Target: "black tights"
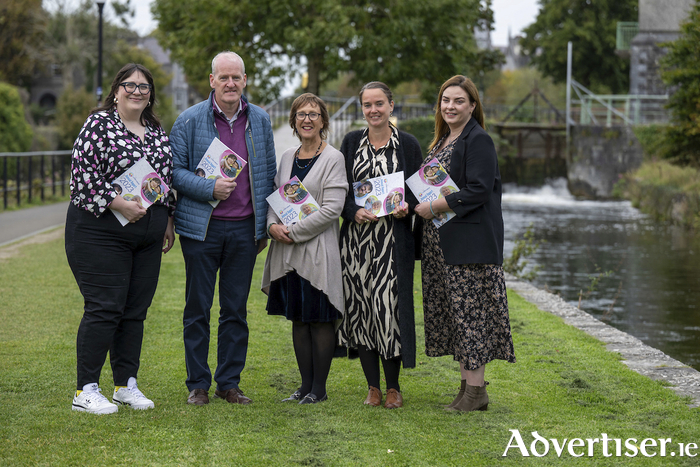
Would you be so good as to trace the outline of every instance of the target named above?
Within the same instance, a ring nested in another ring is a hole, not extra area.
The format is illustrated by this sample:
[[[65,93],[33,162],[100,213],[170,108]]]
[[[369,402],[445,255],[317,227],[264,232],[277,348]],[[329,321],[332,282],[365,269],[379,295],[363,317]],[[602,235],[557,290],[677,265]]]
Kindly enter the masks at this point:
[[[320,399],[326,395],[326,383],[335,350],[335,329],[333,323],[306,323],[293,321],[293,344],[302,382],[300,390],[302,396],[312,393]]]
[[[379,364],[380,356],[377,350],[370,350],[362,346],[358,346],[358,351],[360,360],[368,385],[380,389],[380,371]],[[381,358],[382,366],[384,370],[387,390],[393,388],[400,392],[399,379],[401,361],[400,357],[389,359]]]

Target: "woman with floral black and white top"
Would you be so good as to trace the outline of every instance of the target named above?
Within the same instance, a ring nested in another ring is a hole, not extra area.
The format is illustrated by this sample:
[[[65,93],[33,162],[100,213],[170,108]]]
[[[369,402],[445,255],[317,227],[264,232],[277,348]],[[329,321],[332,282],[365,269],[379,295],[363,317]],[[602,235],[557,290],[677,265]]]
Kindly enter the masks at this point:
[[[147,409],[155,406],[138,388],[136,382],[142,344],[144,321],[156,289],[162,253],[171,250],[175,240],[172,215],[176,206],[172,190],[157,199],[147,210],[137,201],[122,198],[122,187],[112,183],[139,160],[145,157],[164,185],[171,186],[172,174],[172,158],[168,139],[153,110],[156,98],[152,75],[144,66],[129,63],[117,73],[105,102],[88,117],[74,144],[72,159],[71,200],[66,219],[65,245],[68,261],[84,299],[84,313],[77,334],[77,390],[73,400],[73,410],[99,414],[115,413],[119,405],[127,405],[136,409]],[[112,404],[99,391],[99,376],[109,351],[115,386]],[[123,227],[112,211],[118,212],[129,221]]]

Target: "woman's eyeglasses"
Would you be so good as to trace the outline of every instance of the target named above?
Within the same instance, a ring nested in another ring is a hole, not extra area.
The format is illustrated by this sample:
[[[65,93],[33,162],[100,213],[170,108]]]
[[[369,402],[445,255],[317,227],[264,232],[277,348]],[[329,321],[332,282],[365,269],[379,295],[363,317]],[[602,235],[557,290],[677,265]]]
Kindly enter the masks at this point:
[[[118,85],[123,87],[125,91],[129,94],[131,94],[135,92],[138,87],[140,94],[145,95],[149,94],[152,88],[151,84],[141,84],[137,85],[136,83],[130,82],[123,82]]]
[[[320,116],[320,114],[314,112],[310,113],[298,112],[295,114],[297,120],[302,121],[308,116],[311,121],[316,121]]]

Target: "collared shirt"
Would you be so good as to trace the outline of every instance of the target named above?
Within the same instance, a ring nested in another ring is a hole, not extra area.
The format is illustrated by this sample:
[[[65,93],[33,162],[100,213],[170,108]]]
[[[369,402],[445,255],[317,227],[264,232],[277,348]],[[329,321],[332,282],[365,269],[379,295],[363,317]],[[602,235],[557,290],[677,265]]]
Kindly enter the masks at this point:
[[[71,191],[71,203],[100,217],[118,194],[111,183],[130,167],[144,157],[156,171],[161,179],[168,187],[172,187],[172,177],[173,163],[168,137],[161,127],[154,128],[147,124],[143,140],[127,129],[116,109],[101,111],[90,115],[83,126],[73,146],[70,187]],[[175,205],[174,191],[170,190],[167,197],[156,199],[155,204],[163,204],[170,207],[171,215]]]
[[[233,116],[234,117],[228,118],[226,115],[221,109],[216,101],[216,97],[212,99],[213,104],[213,108],[216,113],[224,119],[228,121],[229,125],[232,129],[235,122],[247,104],[242,100],[240,100],[237,110]]]

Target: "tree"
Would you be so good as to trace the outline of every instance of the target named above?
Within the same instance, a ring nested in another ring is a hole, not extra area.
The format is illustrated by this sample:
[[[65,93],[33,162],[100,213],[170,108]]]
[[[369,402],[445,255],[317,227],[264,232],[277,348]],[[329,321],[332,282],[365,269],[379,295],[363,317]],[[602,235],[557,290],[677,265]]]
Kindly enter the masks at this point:
[[[42,0],[3,0],[0,4],[0,80],[5,81],[17,86],[28,87],[38,64],[42,61],[41,47],[46,20],[46,14],[42,7]]]
[[[308,91],[318,93],[322,83],[336,77],[340,72],[352,71],[357,82],[379,79],[390,85],[419,78],[431,82],[434,88],[445,79],[457,73],[476,74],[495,65],[503,59],[499,52],[477,50],[473,37],[473,28],[480,23],[490,24],[492,20],[491,1],[467,0],[244,0],[236,2],[221,0],[155,0],[152,11],[159,24],[158,37],[175,59],[182,64],[192,83],[199,80],[201,91],[207,91],[211,57],[223,50],[234,50],[244,58],[250,82],[263,101],[278,94],[285,81],[297,74],[303,65],[308,69]]]
[[[565,82],[567,70],[567,42],[573,42],[573,61],[572,65],[574,79],[595,92],[604,93],[627,93],[629,89],[629,61],[615,55],[617,21],[636,21],[638,0],[540,0],[540,10],[535,22],[523,30],[525,37],[520,41],[525,53],[530,56],[532,64],[547,76],[551,76],[555,82]]]
[[[667,127],[665,135],[667,142],[666,147],[673,151],[667,156],[682,164],[700,166],[700,47],[700,2],[696,2],[686,23],[682,24],[680,37],[676,40],[667,44],[669,53],[662,59],[661,64],[663,70],[662,77],[665,83],[675,89],[669,99],[669,104],[672,114],[672,124]]]
[[[17,88],[7,83],[0,82],[0,152],[20,152],[27,151],[30,147],[32,143],[33,132],[29,124],[25,118],[24,108]]]

